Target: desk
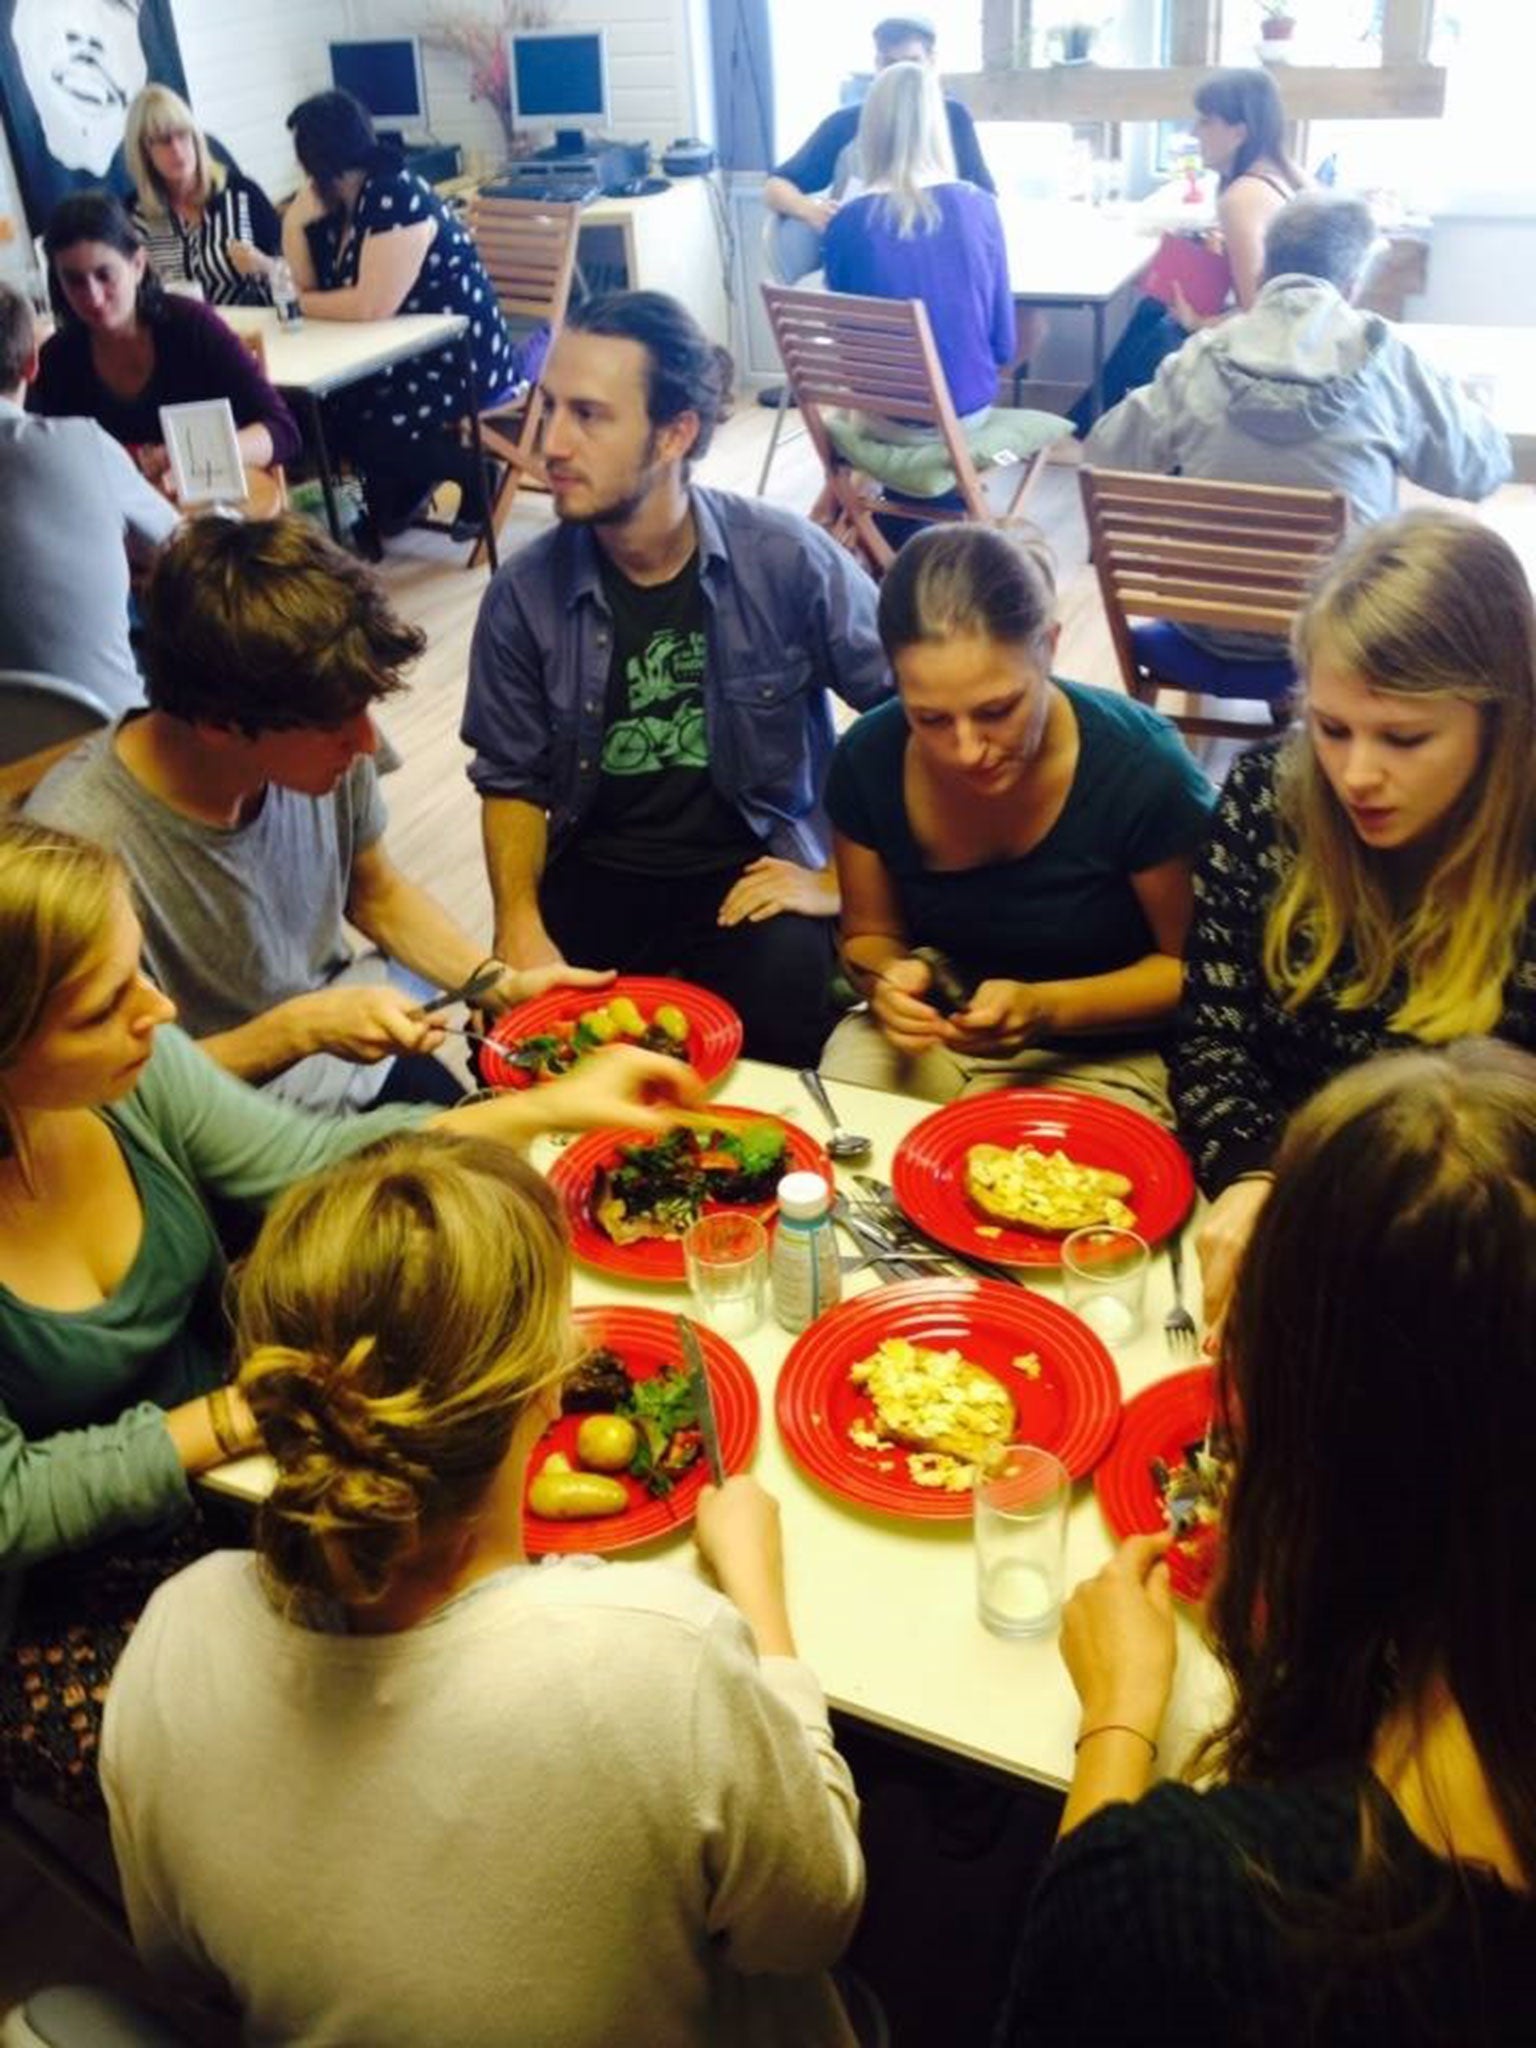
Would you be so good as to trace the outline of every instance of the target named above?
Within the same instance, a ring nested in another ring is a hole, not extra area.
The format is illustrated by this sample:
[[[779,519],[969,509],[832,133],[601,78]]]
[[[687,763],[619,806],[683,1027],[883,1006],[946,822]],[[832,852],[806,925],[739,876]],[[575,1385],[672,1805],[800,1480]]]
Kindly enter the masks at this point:
[[[1142,274],[1154,252],[1154,245],[1126,218],[1070,203],[1042,202],[1010,205],[1003,210],[1011,289],[1017,307],[1086,309],[1092,317],[1092,366],[1088,392],[1088,421],[1097,418],[1102,405],[1107,311],[1113,300]]]
[[[297,326],[283,326],[271,309],[236,307],[223,309],[226,321],[243,339],[258,339],[267,376],[276,387],[302,401],[318,466],[331,536],[340,544],[343,539],[335,491],[335,470],[324,429],[323,400],[381,370],[442,347],[459,344],[467,391],[475,391],[474,369],[468,346],[468,321],[463,315],[446,313],[402,315],[379,321],[332,321],[309,318]],[[477,469],[481,452],[478,410],[472,398],[468,410]],[[498,564],[488,505],[485,509],[486,546],[492,571]]]
[[[610,289],[649,290],[667,293],[686,307],[712,342],[729,345],[731,332],[721,228],[723,202],[711,176],[694,176],[675,180],[663,191],[638,197],[595,200],[582,210],[577,264],[593,293]]]
[[[791,1613],[802,1654],[820,1676],[832,1705],[867,1723],[1056,1788],[1069,1780],[1079,1710],[1053,1635],[1037,1642],[991,1636],[977,1619],[970,1523],[915,1524],[889,1519],[842,1502],[807,1480],[778,1441],[773,1386],[790,1338],[771,1323],[736,1343],[758,1383],[763,1408],[753,1470],[781,1501]],[[1220,1712],[1223,1681],[1186,1615],[1179,1625],[1179,1668],[1162,1743],[1164,1766],[1174,1770]],[[837,1084],[833,1095],[845,1123],[873,1138],[872,1160],[852,1163],[888,1178],[893,1146],[933,1105],[884,1092]],[[1167,1352],[1160,1321],[1172,1298],[1166,1258],[1159,1257],[1150,1276],[1147,1330],[1116,1362],[1127,1395],[1181,1367]],[[792,1072],[743,1060],[723,1083],[728,1100],[820,1129]],[[1078,1484],[1068,1526],[1068,1585],[1096,1570],[1113,1547],[1088,1481]],[[668,1311],[687,1307],[686,1289],[619,1282],[577,1267],[577,1304],[644,1301]],[[259,1497],[269,1483],[267,1460],[253,1457],[207,1475],[205,1483],[247,1499]],[[658,1556],[684,1567],[695,1564],[691,1543],[671,1537],[628,1556]],[[532,1150],[535,1163],[547,1167],[558,1141],[541,1138]],[[1052,1275],[1036,1282],[1047,1294],[1059,1291]],[[876,1284],[866,1273],[850,1281],[851,1289]]]
[[[1536,377],[1531,368],[1536,329],[1520,326],[1482,326],[1409,322],[1399,325],[1396,331],[1430,363],[1479,394],[1494,419],[1510,440],[1516,480],[1526,483],[1536,482]]]

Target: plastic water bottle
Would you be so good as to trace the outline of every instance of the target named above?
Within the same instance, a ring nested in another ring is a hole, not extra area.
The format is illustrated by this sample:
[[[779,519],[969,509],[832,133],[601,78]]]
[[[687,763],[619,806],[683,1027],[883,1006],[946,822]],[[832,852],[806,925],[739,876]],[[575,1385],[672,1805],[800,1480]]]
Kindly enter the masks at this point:
[[[770,1270],[773,1312],[780,1325],[791,1332],[800,1332],[841,1299],[841,1271],[831,1211],[831,1191],[826,1180],[818,1174],[800,1171],[785,1175],[777,1184],[778,1220],[771,1253]]]
[[[303,323],[303,315],[298,292],[290,264],[280,256],[274,262],[269,274],[269,284],[273,306],[280,326],[293,327]]]

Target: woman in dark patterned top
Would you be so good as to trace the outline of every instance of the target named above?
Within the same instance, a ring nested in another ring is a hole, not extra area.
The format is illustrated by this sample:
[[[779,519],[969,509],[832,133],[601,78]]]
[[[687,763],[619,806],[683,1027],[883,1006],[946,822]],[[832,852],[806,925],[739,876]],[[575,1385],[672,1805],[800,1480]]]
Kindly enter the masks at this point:
[[[280,222],[263,190],[231,164],[218,161],[186,102],[168,86],[151,83],[136,98],[129,109],[124,146],[125,162],[136,189],[130,212],[147,245],[151,265],[165,285],[195,284],[208,304],[265,306],[269,294],[257,276],[253,255],[275,256],[280,247]]]
[[[1184,1002],[1171,1070],[1178,1122],[1212,1206],[1198,1236],[1208,1321],[1218,1320],[1243,1246],[1268,1192],[1270,1157],[1287,1115],[1325,1079],[1386,1046],[1486,1033],[1536,1048],[1536,611],[1518,559],[1495,533],[1451,512],[1421,511],[1370,529],[1331,569],[1297,628],[1298,664],[1308,679],[1304,721],[1287,739],[1243,756],[1229,778],[1195,882],[1196,920],[1186,953]]]
[[[1333,1080],[1290,1124],[1225,1325],[1222,1402],[1241,1424],[1210,1631],[1233,1686],[1233,1706],[1196,1764],[1220,1783],[1148,1787],[1176,1648],[1161,1537],[1135,1537],[1067,1604],[1061,1646],[1084,1710],[1061,1837],[1029,1910],[1000,2043],[1233,2048],[1520,2048],[1536,2039],[1536,1670],[1529,1619],[1536,1610],[1536,1552],[1529,1539],[1530,1452],[1536,1437],[1536,1059],[1488,1038],[1381,1056]]]
[[[366,109],[349,93],[332,89],[303,101],[288,118],[297,157],[310,182],[284,214],[283,245],[306,317],[353,321],[378,320],[401,314],[458,313],[467,318],[475,388],[467,392],[457,345],[417,357],[353,386],[333,403],[340,444],[364,473],[371,509],[383,530],[397,529],[435,483],[450,478],[466,489],[472,481],[469,455],[459,442],[456,426],[471,411],[511,393],[523,376],[520,358],[473,240],[450,209],[421,179],[402,168],[395,150],[379,144]]]

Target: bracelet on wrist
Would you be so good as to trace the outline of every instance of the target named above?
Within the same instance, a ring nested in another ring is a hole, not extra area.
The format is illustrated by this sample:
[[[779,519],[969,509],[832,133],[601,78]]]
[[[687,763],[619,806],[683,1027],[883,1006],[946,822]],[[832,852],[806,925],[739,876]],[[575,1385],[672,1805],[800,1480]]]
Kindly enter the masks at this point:
[[[1147,1744],[1153,1762],[1158,1758],[1158,1744],[1153,1738],[1131,1724],[1106,1723],[1082,1731],[1073,1744],[1075,1756],[1085,1743],[1100,1735],[1111,1732],[1118,1732],[1132,1735]]]

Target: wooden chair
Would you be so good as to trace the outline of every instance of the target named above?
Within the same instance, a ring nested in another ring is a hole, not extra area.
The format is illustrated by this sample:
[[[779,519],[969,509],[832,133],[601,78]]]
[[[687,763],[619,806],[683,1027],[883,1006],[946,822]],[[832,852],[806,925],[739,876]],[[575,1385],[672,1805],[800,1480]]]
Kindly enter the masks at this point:
[[[963,429],[955,414],[923,302],[805,291],[763,284],[763,296],[790,387],[823,467],[826,485],[810,515],[881,576],[896,553],[876,516],[924,525],[955,520],[1008,525],[1041,471],[1048,445],[1071,436],[1070,423],[1052,414],[996,408],[976,430]],[[1001,510],[986,496],[979,470],[993,464],[1014,469],[1017,476]],[[922,440],[886,443],[862,430],[868,420],[923,429]]]
[[[288,508],[289,500],[285,469],[280,463],[263,468],[246,465],[246,474],[249,496],[244,510],[247,517],[257,519],[274,517]],[[236,333],[265,375],[266,371],[266,353],[263,337],[259,331],[235,329]]]
[[[0,812],[20,805],[55,762],[66,756],[91,732],[110,722],[111,713],[94,693],[63,678],[32,671],[0,670]]]
[[[516,331],[530,332],[542,324],[557,334],[566,312],[574,279],[581,212],[580,205],[495,197],[482,192],[472,196],[465,221],[505,316]],[[492,531],[499,530],[524,482],[542,488],[543,474],[537,443],[544,405],[536,383],[518,398],[488,407],[480,416],[480,433],[486,451],[507,465],[491,511]],[[470,566],[478,566],[486,553],[483,535],[472,552]]]
[[[1155,705],[1160,689],[1266,704],[1275,726],[1288,722],[1297,677],[1288,655],[1253,661],[1227,659],[1174,630],[1176,623],[1258,635],[1284,643],[1317,574],[1339,547],[1347,526],[1347,502],[1340,492],[1084,468],[1079,472],[1092,559],[1125,688],[1138,701]],[[1255,722],[1185,713],[1172,716],[1184,734],[1253,739]]]

